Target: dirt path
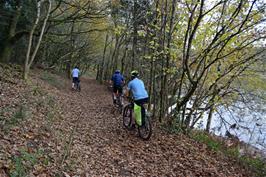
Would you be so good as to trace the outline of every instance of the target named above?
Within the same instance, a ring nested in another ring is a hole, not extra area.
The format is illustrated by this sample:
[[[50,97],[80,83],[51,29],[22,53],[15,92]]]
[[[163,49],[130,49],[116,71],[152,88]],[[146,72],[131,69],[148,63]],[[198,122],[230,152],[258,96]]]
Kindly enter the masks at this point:
[[[11,174],[24,173],[28,176],[101,176],[215,176],[252,176],[234,161],[229,159],[218,153],[210,152],[204,144],[197,143],[185,136],[169,134],[157,127],[154,127],[153,135],[149,141],[142,141],[134,130],[130,132],[123,128],[121,115],[114,113],[111,96],[106,87],[91,79],[82,79],[82,92],[72,92],[69,88],[70,82],[56,75],[52,75],[48,73],[36,72],[32,75],[32,79],[29,85],[18,79],[21,71],[15,72],[13,68],[8,76],[0,77],[1,90],[0,109],[0,176],[11,176]],[[15,114],[18,110],[23,107],[21,114]],[[14,114],[19,119],[14,123]],[[29,163],[29,158],[38,159]],[[10,128],[6,129],[9,122]],[[4,80],[8,77],[12,80]]]
[[[181,135],[170,135],[156,128],[150,141],[143,141],[138,138],[136,131],[129,132],[123,128],[121,115],[114,113],[110,95],[105,86],[97,84],[96,81],[88,79],[82,79],[82,93],[72,92],[68,89],[55,93],[58,100],[64,107],[65,113],[62,122],[66,123],[64,132],[68,132],[65,136],[67,148],[61,156],[62,169],[65,173],[70,175],[93,176],[245,176],[246,172],[227,159],[217,154],[213,154],[207,150],[206,146],[197,143]]]

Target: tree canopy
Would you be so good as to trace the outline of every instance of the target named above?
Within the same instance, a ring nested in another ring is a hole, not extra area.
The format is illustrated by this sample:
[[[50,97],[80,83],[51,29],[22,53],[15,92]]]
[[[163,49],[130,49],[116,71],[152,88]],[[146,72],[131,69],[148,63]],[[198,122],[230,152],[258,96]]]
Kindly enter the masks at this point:
[[[0,2],[0,62],[7,62],[25,64],[24,75],[26,79],[31,66],[40,66],[46,69],[51,68],[65,73],[69,78],[71,68],[78,64],[84,73],[96,73],[95,78],[101,82],[109,79],[116,69],[121,69],[122,73],[128,78],[130,71],[134,69],[138,70],[147,87],[150,97],[150,103],[149,108],[159,121],[165,121],[172,125],[177,125],[185,129],[192,128],[208,113],[208,122],[205,129],[209,132],[212,115],[221,108],[227,108],[234,109],[236,103],[246,103],[252,98],[256,98],[258,104],[265,102],[265,23],[266,17],[265,13],[266,3],[262,0],[253,0],[249,1],[241,0],[200,0],[196,1],[188,0],[88,0],[52,0],[5,0]]]

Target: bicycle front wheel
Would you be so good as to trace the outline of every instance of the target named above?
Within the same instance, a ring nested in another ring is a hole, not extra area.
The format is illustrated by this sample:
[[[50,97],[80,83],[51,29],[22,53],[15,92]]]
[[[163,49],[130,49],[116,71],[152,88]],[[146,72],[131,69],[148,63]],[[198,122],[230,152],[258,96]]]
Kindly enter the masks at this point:
[[[126,106],[125,107],[123,111],[123,125],[129,130],[133,129],[132,128],[132,115],[133,111],[131,106],[130,104]]]

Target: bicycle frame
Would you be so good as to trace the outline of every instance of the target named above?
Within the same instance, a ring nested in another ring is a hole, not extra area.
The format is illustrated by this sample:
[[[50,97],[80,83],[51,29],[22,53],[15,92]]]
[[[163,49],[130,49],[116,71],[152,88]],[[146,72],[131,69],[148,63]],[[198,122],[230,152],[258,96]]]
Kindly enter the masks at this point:
[[[146,109],[145,110],[144,125],[143,123],[140,127],[137,123],[136,125],[135,119],[133,115],[134,111],[134,100],[131,98],[129,98],[129,102],[125,107],[123,113],[123,123],[125,127],[129,130],[133,130],[135,125],[137,126],[138,130],[139,138],[140,136],[143,140],[147,140],[151,137],[152,131],[152,125],[151,127],[150,116],[146,113],[148,113]],[[147,106],[143,106],[147,104],[145,104],[141,105],[145,108]],[[143,129],[146,132],[144,133],[143,134]]]
[[[80,80],[78,81],[72,82],[74,83],[74,87],[71,89],[74,91],[80,91]]]
[[[123,110],[123,94],[120,94],[118,90],[116,93],[112,92],[112,96],[113,100],[113,102],[116,97],[116,102],[115,100],[114,105],[117,109],[118,108],[120,114],[122,114]]]

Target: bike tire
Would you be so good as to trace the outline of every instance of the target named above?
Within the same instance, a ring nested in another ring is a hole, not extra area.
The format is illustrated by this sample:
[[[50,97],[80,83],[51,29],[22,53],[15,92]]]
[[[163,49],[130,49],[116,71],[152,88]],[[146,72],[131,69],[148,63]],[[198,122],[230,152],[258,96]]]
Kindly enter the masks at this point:
[[[117,109],[120,115],[121,113],[122,115],[123,111],[122,96],[120,95],[116,98],[116,102],[114,102],[114,98],[112,95],[113,101],[115,108],[117,108]]]
[[[120,114],[124,113],[123,112],[123,106],[122,101],[122,97],[121,94],[118,98],[119,102],[118,100],[118,109]]]
[[[77,82],[75,83],[74,84],[74,91],[76,91],[80,92],[81,90],[80,84]]]
[[[120,114],[124,113],[123,112],[123,106],[121,105],[119,105],[118,109]]]
[[[123,111],[123,124],[126,129],[131,130],[132,130],[133,126],[132,125],[132,117],[133,111],[131,106],[130,104],[126,106],[125,107]]]
[[[80,93],[81,89],[80,83],[77,83],[77,89]]]
[[[144,140],[149,140],[152,134],[152,127],[151,122],[149,116],[145,115],[147,116],[145,116],[144,125],[140,126],[138,126],[138,133],[141,139],[142,138]],[[143,133],[143,130],[145,130],[145,133]]]

